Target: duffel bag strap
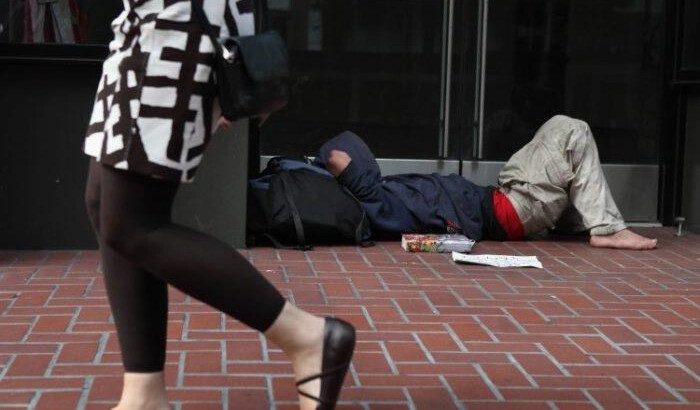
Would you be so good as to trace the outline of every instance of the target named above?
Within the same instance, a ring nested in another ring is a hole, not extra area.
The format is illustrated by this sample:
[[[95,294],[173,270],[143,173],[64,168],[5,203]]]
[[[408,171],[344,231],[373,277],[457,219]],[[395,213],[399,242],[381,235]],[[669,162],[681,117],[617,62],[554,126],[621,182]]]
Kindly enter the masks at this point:
[[[300,214],[297,208],[289,188],[289,176],[287,172],[281,172],[279,175],[284,194],[291,211],[296,232],[297,239],[299,244],[298,249],[306,251],[314,248],[307,244],[306,241],[304,230]]]
[[[340,185],[343,190],[347,195],[351,197],[360,210],[362,214],[362,218],[360,222],[357,226],[355,230],[355,241],[356,245],[363,247],[371,247],[376,246],[374,242],[370,240],[363,240],[364,228],[366,223],[368,223],[366,213],[361,203],[352,193],[346,186]]]
[[[267,233],[261,235],[263,236],[263,237],[270,241],[275,248],[282,249],[297,249],[297,247],[293,246],[287,246],[283,244],[273,236]]]

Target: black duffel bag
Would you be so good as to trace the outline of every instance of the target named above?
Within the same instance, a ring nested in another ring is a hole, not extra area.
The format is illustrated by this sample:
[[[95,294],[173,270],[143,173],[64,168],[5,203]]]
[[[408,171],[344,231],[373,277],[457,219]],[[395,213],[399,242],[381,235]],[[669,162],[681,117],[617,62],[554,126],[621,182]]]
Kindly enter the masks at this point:
[[[362,246],[370,246],[370,226],[364,210],[358,200],[344,187],[325,171],[312,165],[292,159],[273,158],[261,177],[249,181],[248,195],[247,246],[270,244],[276,247],[309,250],[315,245],[355,244]]]

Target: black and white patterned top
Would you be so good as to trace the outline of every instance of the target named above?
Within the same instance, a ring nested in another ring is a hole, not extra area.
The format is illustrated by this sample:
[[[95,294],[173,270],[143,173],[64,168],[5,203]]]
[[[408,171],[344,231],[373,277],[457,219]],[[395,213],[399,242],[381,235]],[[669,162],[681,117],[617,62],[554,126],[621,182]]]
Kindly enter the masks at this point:
[[[109,45],[110,53],[104,65],[84,146],[84,152],[104,164],[161,179],[188,182],[192,180],[212,131],[213,116],[218,113],[212,74],[213,46],[191,10],[191,0],[123,0],[125,10],[111,23],[115,38]],[[253,0],[193,0],[201,1],[209,19],[221,36],[254,34]]]

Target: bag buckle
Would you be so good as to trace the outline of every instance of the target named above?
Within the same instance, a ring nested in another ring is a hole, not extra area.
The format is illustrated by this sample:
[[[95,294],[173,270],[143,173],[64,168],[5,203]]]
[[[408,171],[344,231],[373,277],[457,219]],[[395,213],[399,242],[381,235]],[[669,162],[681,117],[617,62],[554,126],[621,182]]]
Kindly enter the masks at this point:
[[[222,56],[224,60],[230,63],[234,63],[237,54],[235,49],[232,51],[223,46],[222,47]]]

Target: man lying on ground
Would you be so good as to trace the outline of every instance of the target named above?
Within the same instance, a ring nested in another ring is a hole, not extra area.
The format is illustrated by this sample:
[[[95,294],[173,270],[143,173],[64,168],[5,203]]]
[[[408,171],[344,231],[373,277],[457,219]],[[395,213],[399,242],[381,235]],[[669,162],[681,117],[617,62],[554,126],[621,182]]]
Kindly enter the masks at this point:
[[[365,209],[375,234],[384,236],[405,233],[462,233],[474,240],[519,240],[538,234],[547,229],[590,233],[590,244],[595,247],[644,250],[656,248],[657,242],[628,230],[612,197],[603,173],[592,132],[585,122],[560,115],[552,118],[541,127],[531,141],[511,157],[499,175],[499,187],[481,187],[455,174],[447,176],[436,174],[407,174],[382,177],[373,153],[359,137],[349,132],[342,133],[322,146],[316,159],[317,164],[326,168],[359,199]]]

